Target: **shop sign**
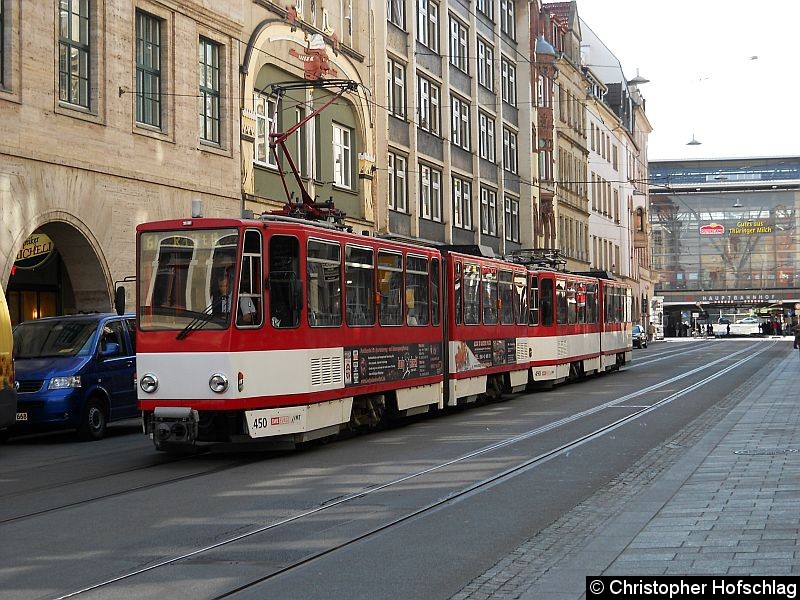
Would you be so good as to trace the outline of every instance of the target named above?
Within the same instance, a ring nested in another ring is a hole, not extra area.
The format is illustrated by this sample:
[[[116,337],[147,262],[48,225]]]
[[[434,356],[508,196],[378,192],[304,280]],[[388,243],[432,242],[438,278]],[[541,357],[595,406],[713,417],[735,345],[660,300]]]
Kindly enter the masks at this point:
[[[701,235],[721,235],[725,233],[725,228],[722,224],[714,223],[709,223],[711,224],[704,225],[700,227],[699,231]]]
[[[25,240],[15,259],[15,267],[22,270],[33,269],[40,266],[45,263],[55,249],[53,242],[46,234],[40,233],[34,233]]]
[[[746,235],[765,234],[769,234],[773,232],[773,228],[771,225],[767,225],[764,221],[741,221],[736,223],[735,227],[730,228],[730,234],[735,235]]]

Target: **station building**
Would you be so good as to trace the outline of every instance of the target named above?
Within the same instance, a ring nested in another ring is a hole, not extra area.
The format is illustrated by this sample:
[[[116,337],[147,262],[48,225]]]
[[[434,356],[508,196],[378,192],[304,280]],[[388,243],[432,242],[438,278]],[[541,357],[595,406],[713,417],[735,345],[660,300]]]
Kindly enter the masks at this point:
[[[654,268],[659,274],[655,295],[663,297],[664,315],[662,325],[666,336],[685,335],[687,330],[702,325],[741,321],[778,322],[784,331],[798,322],[800,306],[800,157],[650,161],[651,245]]]

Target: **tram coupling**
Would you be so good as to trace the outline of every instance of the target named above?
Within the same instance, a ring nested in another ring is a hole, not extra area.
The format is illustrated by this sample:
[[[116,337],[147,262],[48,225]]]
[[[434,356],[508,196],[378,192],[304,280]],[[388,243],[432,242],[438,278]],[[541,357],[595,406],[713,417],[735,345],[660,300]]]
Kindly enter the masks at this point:
[[[156,407],[150,417],[147,429],[153,439],[156,450],[166,450],[177,446],[184,447],[193,447],[197,441],[199,426],[199,412],[187,407]]]

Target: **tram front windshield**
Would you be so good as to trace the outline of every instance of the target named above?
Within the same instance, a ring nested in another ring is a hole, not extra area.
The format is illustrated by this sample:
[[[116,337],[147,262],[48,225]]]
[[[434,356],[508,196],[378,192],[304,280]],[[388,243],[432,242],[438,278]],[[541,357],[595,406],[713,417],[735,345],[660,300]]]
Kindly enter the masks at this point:
[[[139,319],[142,330],[183,330],[187,327],[209,329],[226,329],[230,324],[233,293],[235,288],[236,260],[240,233],[235,229],[217,229],[189,231],[143,232],[140,237],[138,263]]]

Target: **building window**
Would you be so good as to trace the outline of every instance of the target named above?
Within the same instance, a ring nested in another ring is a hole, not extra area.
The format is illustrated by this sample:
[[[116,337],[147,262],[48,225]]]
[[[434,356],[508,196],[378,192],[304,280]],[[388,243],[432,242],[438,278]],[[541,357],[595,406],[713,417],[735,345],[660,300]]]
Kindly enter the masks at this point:
[[[406,111],[405,92],[405,66],[391,58],[387,58],[387,91],[388,107],[389,113],[401,119],[405,118]]]
[[[89,93],[90,59],[89,37],[90,33],[89,4],[88,0],[60,0],[59,13],[59,100],[89,109],[90,103]]]
[[[452,197],[453,223],[455,227],[466,229],[472,229],[471,183],[469,180],[454,176],[452,177]]]
[[[510,241],[519,242],[519,200],[506,196],[504,201],[505,207],[505,239]]]
[[[440,107],[439,103],[440,89],[437,85],[422,76],[418,76],[418,84],[419,128],[438,136],[440,132]]]
[[[497,196],[495,191],[481,186],[480,192],[481,214],[481,232],[486,235],[497,236]]]
[[[500,9],[501,31],[509,37],[515,40],[515,25],[514,0],[500,0]]]
[[[478,69],[478,83],[489,90],[494,90],[493,85],[494,71],[493,66],[494,64],[493,49],[489,44],[480,38],[477,38]]]
[[[333,122],[333,155],[334,185],[349,189],[352,189],[352,133],[351,129]]]
[[[407,190],[406,185],[407,161],[405,157],[390,151],[388,155],[388,203],[390,209],[403,213],[407,213]]]
[[[441,171],[420,163],[419,169],[420,177],[420,216],[425,219],[441,222],[442,209],[441,198]]]
[[[502,100],[512,106],[516,106],[517,102],[516,85],[516,70],[514,65],[505,59],[502,59],[501,64],[502,92]]]
[[[469,105],[467,101],[455,96],[451,96],[451,106],[452,128],[451,143],[468,151],[470,150]]]
[[[312,133],[313,127],[313,122],[306,122],[292,135],[293,141],[289,146],[294,151],[293,158],[302,178],[309,178],[312,176],[313,168],[313,155],[314,145]],[[295,107],[295,124],[300,123],[306,116],[307,108],[304,106],[300,107]]]
[[[503,153],[504,169],[512,173],[518,173],[517,145],[517,134],[504,127],[503,130]]]
[[[476,5],[477,10],[489,19],[493,21],[493,4],[494,0],[477,0]]]
[[[465,73],[469,73],[468,64],[468,31],[467,27],[454,17],[450,17],[450,63]]]
[[[479,157],[494,162],[495,160],[495,120],[483,112],[479,112]]]
[[[199,95],[200,107],[199,118],[201,139],[208,142],[219,144],[220,140],[220,49],[219,45],[207,39],[201,37],[199,45]]]
[[[387,11],[388,21],[400,28],[405,30],[404,0],[387,0]]]
[[[136,11],[136,122],[159,128],[161,127],[161,34],[161,22],[158,18],[141,11]]]
[[[433,0],[418,0],[418,23],[417,38],[419,42],[434,52],[438,54],[439,46],[439,35],[438,24],[439,4]]]
[[[256,134],[254,160],[255,163],[274,168],[278,168],[276,158],[269,145],[270,140],[269,135],[277,129],[276,117],[277,101],[275,98],[257,95],[254,98],[254,107],[256,114]]]

